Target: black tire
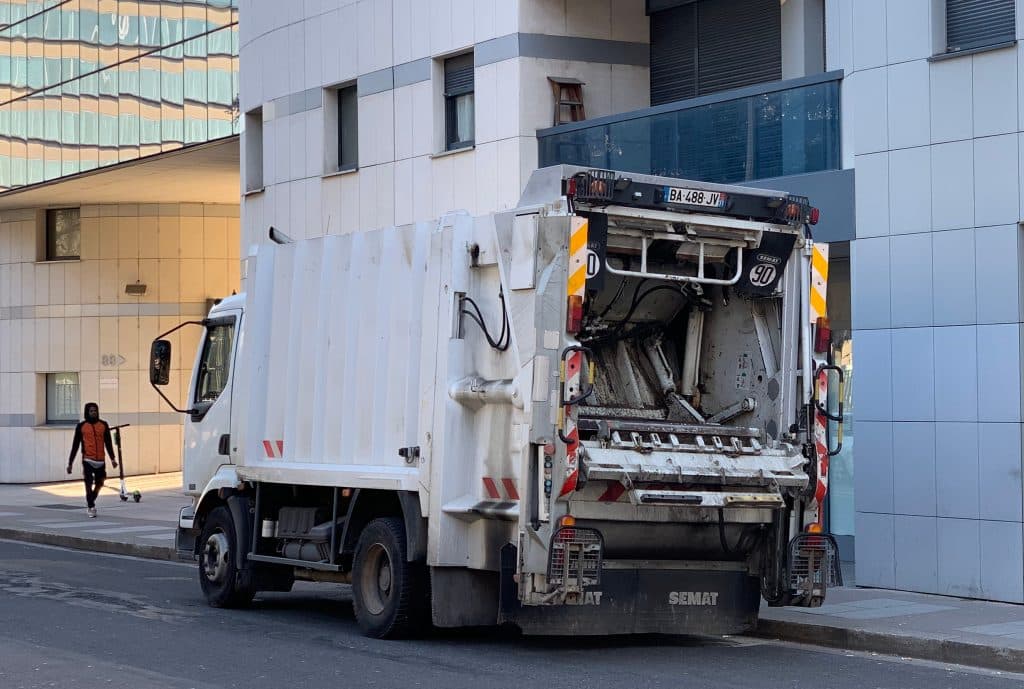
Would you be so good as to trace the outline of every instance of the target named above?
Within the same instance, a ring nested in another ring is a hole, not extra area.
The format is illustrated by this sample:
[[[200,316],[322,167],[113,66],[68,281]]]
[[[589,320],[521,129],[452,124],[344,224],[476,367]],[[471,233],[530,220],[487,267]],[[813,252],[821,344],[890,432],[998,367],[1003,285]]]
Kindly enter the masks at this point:
[[[361,533],[357,545],[353,565],[353,605],[357,621],[366,635],[375,638],[405,638],[422,632],[430,621],[429,584],[427,569],[424,564],[406,562],[407,545],[403,522],[397,518],[381,518],[370,522]]]
[[[229,510],[222,506],[211,511],[204,524],[199,543],[199,578],[202,589],[208,602],[212,607],[225,608],[246,607],[252,600],[256,591],[251,573],[239,571],[236,566],[237,546],[233,521]]]

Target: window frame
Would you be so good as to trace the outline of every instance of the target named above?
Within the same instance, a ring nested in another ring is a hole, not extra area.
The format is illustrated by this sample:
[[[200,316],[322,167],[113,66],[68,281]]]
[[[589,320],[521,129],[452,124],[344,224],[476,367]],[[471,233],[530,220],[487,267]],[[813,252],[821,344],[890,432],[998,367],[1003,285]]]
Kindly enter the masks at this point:
[[[50,372],[43,374],[44,406],[44,423],[48,426],[70,426],[75,425],[80,421],[81,407],[81,376],[79,372],[64,371],[60,372]],[[51,417],[51,382],[55,376],[74,376],[76,381],[75,386],[76,390],[75,395],[76,399],[70,405],[70,412],[63,418]]]
[[[264,190],[264,132],[263,107],[261,106],[244,113],[245,129],[243,137],[245,157],[244,174],[244,188],[246,194],[259,192]]]
[[[46,208],[43,217],[43,249],[42,253],[44,261],[52,262],[61,261],[81,261],[81,207],[60,207],[58,208]],[[55,250],[56,240],[55,235],[57,214],[74,211],[76,215],[76,230],[78,237],[78,249],[75,255],[58,255]]]
[[[469,52],[445,58],[442,62],[444,113],[444,135],[445,151],[457,151],[475,146],[475,75],[474,52]],[[459,101],[467,96],[470,98],[470,127],[473,133],[469,139],[458,139],[459,121]],[[465,62],[468,58],[469,83],[458,83],[459,70],[464,75],[467,65],[452,66],[456,62]]]
[[[219,400],[224,391],[228,386],[231,378],[235,348],[235,340],[237,333],[237,319],[232,315],[209,320],[204,333],[201,352],[197,363],[195,385],[191,395],[191,405],[201,416]],[[200,399],[200,395],[204,382],[209,376],[209,370],[204,365],[212,348],[211,332],[221,328],[230,328],[230,334],[228,338],[226,361],[224,361],[223,385],[213,399]]]
[[[336,152],[337,158],[336,171],[341,172],[355,171],[359,169],[359,130],[358,93],[357,84],[353,82],[339,86],[335,90],[335,94],[337,113],[336,129],[337,143]],[[347,138],[346,133],[346,112],[351,112],[350,124],[354,125]],[[346,140],[352,145],[346,148]],[[347,157],[346,154],[348,148],[352,148]],[[346,106],[346,96],[350,98]]]

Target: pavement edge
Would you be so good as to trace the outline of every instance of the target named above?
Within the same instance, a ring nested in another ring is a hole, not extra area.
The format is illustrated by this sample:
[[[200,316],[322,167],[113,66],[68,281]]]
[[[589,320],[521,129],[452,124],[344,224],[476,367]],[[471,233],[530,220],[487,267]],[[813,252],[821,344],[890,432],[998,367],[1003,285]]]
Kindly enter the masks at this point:
[[[956,664],[1017,673],[1024,672],[1024,650],[977,644],[949,639],[918,637],[826,625],[766,619],[761,618],[751,636],[854,651],[869,652],[936,662]]]
[[[78,550],[169,561],[180,561],[174,547],[127,543],[59,534],[21,530],[0,527],[0,538],[9,540],[68,548]]]

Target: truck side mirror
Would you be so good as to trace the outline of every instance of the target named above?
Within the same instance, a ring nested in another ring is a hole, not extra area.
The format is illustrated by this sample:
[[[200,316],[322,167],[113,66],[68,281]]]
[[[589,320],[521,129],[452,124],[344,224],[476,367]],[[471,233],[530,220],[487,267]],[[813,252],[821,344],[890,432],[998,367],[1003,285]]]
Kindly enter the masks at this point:
[[[150,368],[150,383],[155,386],[160,385],[168,385],[170,377],[170,367],[172,346],[169,340],[155,340],[151,345]]]

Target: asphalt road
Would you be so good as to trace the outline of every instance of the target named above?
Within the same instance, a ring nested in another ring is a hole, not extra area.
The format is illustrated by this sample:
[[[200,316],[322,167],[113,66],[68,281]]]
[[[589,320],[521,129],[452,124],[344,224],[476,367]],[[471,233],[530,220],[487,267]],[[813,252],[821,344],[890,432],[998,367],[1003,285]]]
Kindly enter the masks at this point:
[[[347,586],[298,584],[292,594],[262,594],[251,610],[227,611],[208,608],[199,593],[195,566],[78,552],[0,541],[0,688],[148,689],[269,688],[409,687],[550,689],[567,687],[634,689],[653,687],[696,689],[784,688],[845,689],[990,689],[1022,686],[1024,677],[748,639],[723,640],[619,637],[606,639],[530,639],[492,631],[445,632],[420,641],[387,642],[363,638],[355,624]]]

